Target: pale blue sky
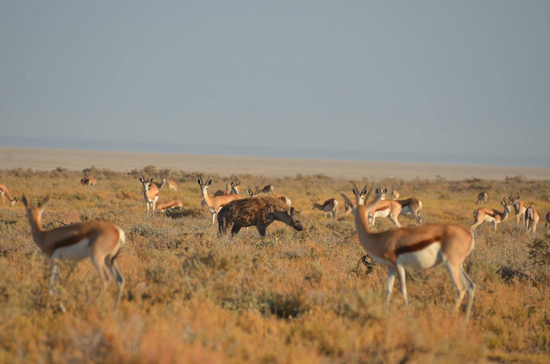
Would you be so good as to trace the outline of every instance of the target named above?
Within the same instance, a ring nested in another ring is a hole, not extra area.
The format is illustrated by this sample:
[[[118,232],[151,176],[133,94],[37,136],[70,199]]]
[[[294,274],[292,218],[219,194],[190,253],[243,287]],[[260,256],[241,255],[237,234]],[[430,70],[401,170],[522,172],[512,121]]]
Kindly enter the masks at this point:
[[[193,151],[219,153],[266,154],[304,156],[368,159],[465,162],[506,163],[550,166],[548,140],[550,133],[550,1],[179,1],[169,2],[131,1],[0,1],[0,122],[3,126],[0,142],[5,145],[72,146],[63,140],[77,139],[85,149],[156,149],[164,143],[169,151]]]

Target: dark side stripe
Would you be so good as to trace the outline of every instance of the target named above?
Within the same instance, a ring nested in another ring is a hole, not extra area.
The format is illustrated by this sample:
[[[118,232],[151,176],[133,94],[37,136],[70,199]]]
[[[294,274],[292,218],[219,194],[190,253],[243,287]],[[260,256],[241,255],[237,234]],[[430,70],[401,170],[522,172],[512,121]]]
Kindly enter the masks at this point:
[[[422,250],[427,247],[436,242],[438,242],[442,241],[442,237],[440,236],[438,237],[434,237],[434,238],[422,241],[413,245],[403,246],[396,249],[396,255],[398,256],[402,254],[411,253],[421,250]]]

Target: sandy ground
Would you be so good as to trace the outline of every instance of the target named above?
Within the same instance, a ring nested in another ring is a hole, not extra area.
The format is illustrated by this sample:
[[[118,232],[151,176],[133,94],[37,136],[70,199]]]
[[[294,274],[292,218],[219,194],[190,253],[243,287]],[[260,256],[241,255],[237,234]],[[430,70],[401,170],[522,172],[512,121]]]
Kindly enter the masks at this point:
[[[150,165],[162,168],[192,172],[197,171],[222,175],[239,174],[251,174],[271,177],[294,176],[298,173],[307,174],[324,174],[331,177],[340,177],[350,179],[359,179],[366,177],[373,179],[380,179],[385,177],[407,179],[422,178],[435,179],[438,175],[451,180],[457,180],[474,177],[499,180],[509,176],[522,175],[529,179],[550,179],[550,168],[458,165],[410,163],[299,159],[229,156],[172,154],[127,152],[40,149],[0,148],[0,169],[23,168],[31,168],[37,170],[52,170],[59,166],[72,170],[80,170],[93,165],[99,168],[106,168],[116,171],[128,171]]]

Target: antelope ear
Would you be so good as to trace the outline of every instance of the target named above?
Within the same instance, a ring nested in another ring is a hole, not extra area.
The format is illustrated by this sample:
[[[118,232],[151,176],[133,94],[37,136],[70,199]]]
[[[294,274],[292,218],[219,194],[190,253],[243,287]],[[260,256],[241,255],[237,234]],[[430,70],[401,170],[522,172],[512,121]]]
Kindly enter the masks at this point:
[[[22,197],[22,201],[24,205],[28,210],[29,206],[30,208],[28,200],[25,194],[23,194]]]
[[[140,182],[143,183],[146,181],[142,180],[144,179],[140,177]],[[80,180],[82,181],[81,182],[85,179],[84,178]]]
[[[39,204],[38,206],[41,208],[44,208],[49,204],[50,200],[50,195],[47,195]]]
[[[295,210],[294,207],[291,207],[288,211],[288,215],[291,216],[293,215],[291,214],[293,214]]]
[[[154,178],[155,177],[151,177],[149,181],[149,183],[152,183]]]
[[[201,184],[201,179],[199,178],[198,177],[197,182],[200,186]]]
[[[210,186],[212,183],[212,179],[209,179],[208,183],[207,181],[207,186]]]

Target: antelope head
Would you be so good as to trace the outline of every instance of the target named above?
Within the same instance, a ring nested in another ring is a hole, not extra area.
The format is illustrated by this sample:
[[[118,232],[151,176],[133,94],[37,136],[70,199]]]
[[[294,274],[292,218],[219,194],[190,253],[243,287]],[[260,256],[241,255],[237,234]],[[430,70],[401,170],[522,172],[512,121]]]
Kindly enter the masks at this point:
[[[207,192],[208,187],[212,184],[212,179],[210,179],[210,174],[208,177],[206,182],[207,183],[203,182],[202,175],[200,175],[197,181],[201,189],[201,194],[205,195]]]

